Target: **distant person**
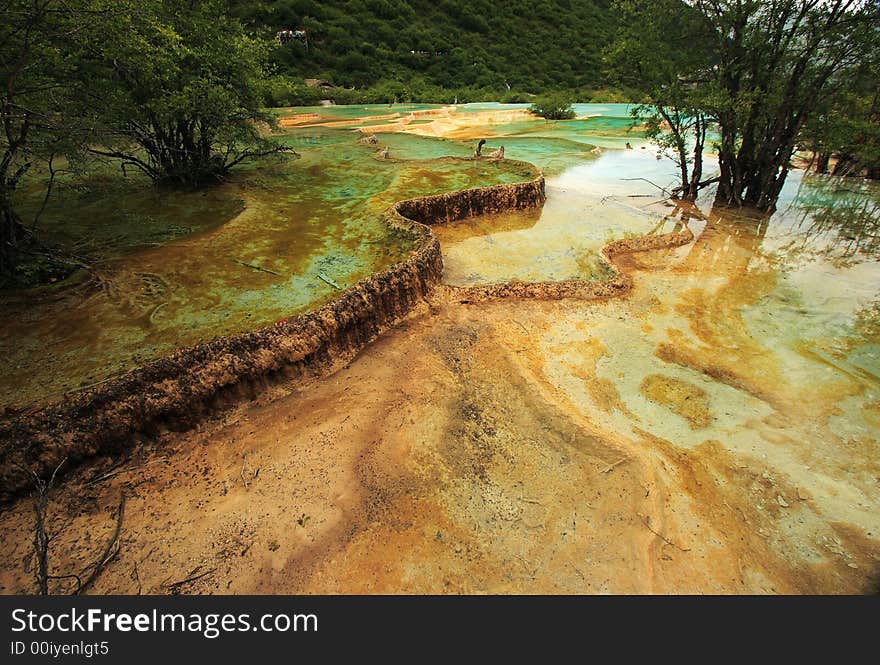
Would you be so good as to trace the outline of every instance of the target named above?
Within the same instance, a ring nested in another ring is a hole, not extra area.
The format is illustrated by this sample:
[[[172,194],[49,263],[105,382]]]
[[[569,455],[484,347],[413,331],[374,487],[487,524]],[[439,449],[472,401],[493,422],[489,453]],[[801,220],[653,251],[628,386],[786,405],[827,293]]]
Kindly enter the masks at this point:
[[[388,146],[386,147],[381,151],[380,155],[382,159],[389,159],[390,155]]]
[[[627,150],[631,150],[633,149],[632,145],[628,142],[627,141],[625,146]]]
[[[489,154],[490,159],[491,158],[503,160],[504,158],[504,146],[503,146]]]
[[[482,148],[486,141],[485,139],[481,139],[478,144],[477,148],[475,150],[474,157],[479,159],[482,155]]]

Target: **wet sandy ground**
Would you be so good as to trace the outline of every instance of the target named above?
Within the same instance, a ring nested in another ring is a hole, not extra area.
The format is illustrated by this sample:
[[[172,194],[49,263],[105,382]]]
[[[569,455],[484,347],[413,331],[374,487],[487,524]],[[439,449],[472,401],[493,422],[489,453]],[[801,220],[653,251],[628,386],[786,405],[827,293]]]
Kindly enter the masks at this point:
[[[693,222],[698,239],[688,247],[633,255],[629,266],[637,285],[626,299],[603,302],[502,301],[473,307],[442,296],[325,380],[305,386],[278,386],[190,433],[166,433],[117,467],[108,459],[74,472],[52,502],[53,570],[77,571],[100,552],[114,525],[111,513],[122,491],[128,497],[120,551],[93,588],[102,593],[497,593],[847,593],[872,591],[880,571],[880,459],[876,454],[879,413],[876,378],[855,369],[844,349],[818,363],[810,353],[791,353],[779,333],[818,349],[810,329],[794,334],[786,324],[774,333],[760,317],[760,304],[779,295],[783,274],[756,261],[766,227]],[[32,591],[30,507],[26,500],[3,510],[1,591]],[[864,332],[859,344],[878,344],[876,327]]]

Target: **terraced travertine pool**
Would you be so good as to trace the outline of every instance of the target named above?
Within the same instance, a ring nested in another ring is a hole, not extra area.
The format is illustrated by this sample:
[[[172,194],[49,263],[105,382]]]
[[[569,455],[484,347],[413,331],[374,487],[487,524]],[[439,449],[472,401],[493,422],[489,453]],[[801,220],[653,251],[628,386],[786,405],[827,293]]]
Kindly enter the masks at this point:
[[[369,210],[333,236],[352,240],[346,248],[394,246],[361,240],[373,214],[399,198],[522,174],[490,172],[463,174],[460,162],[434,160],[442,155],[466,156],[479,136],[546,171],[548,200],[542,210],[477,218],[439,228],[447,285],[480,285],[512,280],[603,279],[605,267],[594,258],[608,239],[690,227],[696,239],[685,246],[622,256],[619,266],[635,280],[630,294],[605,301],[510,299],[476,303],[440,294],[425,311],[384,334],[336,374],[303,386],[284,386],[188,433],[166,433],[103,479],[109,460],[72,474],[56,510],[73,514],[71,525],[56,544],[56,566],[71,570],[84,555],[81,534],[110,519],[120,491],[129,493],[125,549],[95,587],[103,593],[162,592],[168,569],[212,570],[184,591],[196,593],[486,593],[849,593],[876,590],[880,561],[880,190],[874,183],[791,172],[776,213],[763,219],[713,207],[710,191],[691,209],[658,201],[675,172],[628,132],[624,107],[579,105],[580,121],[556,124],[524,118],[521,107],[481,105],[461,109],[411,108],[399,117],[375,118],[389,109],[310,109],[319,116],[289,134],[304,157],[272,174],[250,171],[230,185],[247,207],[252,184],[283,177],[309,183],[309,144],[330,160],[363,153],[368,188],[357,207],[342,194],[353,165],[330,168],[338,199],[322,188],[318,210]],[[33,579],[20,565],[29,550],[30,505],[20,500],[0,520],[0,536],[7,545],[0,563],[0,591],[26,591]],[[288,265],[258,243],[245,255],[249,228],[230,203],[237,258],[282,272]],[[370,162],[372,152],[352,142],[351,127],[374,131],[400,163]],[[243,269],[229,299],[250,283],[270,290],[273,277],[230,263]],[[291,303],[310,278],[290,284]],[[242,306],[236,324],[251,325]]]
[[[461,160],[471,149],[460,142],[402,135],[386,137],[392,159],[379,160],[376,148],[358,143],[358,135],[343,129],[310,128],[290,130],[282,139],[303,157],[273,162],[237,172],[229,182],[201,193],[159,192],[140,180],[128,183],[112,179],[73,184],[60,189],[44,216],[43,226],[82,253],[98,257],[97,269],[88,281],[41,295],[25,293],[5,295],[1,314],[5,334],[0,342],[0,406],[14,408],[61,398],[63,394],[94,384],[177,349],[219,336],[245,331],[315,308],[358,280],[401,260],[413,247],[413,240],[404,233],[388,231],[381,214],[397,200],[447,191],[533,179],[534,171],[514,162]]]
[[[397,199],[530,179],[532,172],[513,162],[461,160],[474,152],[469,132],[485,130],[490,142],[485,153],[497,146],[493,135],[504,136],[508,157],[530,162],[561,179],[536,225],[530,221],[534,213],[517,213],[506,220],[476,221],[445,231],[449,283],[462,285],[511,279],[603,279],[607,274],[597,255],[603,243],[620,235],[645,233],[652,228],[651,216],[604,215],[588,208],[568,186],[564,173],[573,166],[596,161],[596,145],[622,146],[625,140],[643,146],[628,129],[631,123],[626,105],[587,105],[578,111],[589,119],[560,124],[530,119],[523,105],[476,104],[458,108],[451,122],[449,108],[425,105],[342,107],[278,110],[278,115],[318,115],[315,120],[283,130],[283,140],[302,157],[244,168],[228,182],[203,192],[159,192],[134,175],[124,179],[109,175],[61,184],[40,222],[60,242],[97,261],[95,271],[79,285],[82,273],[42,294],[24,293],[4,295],[1,317],[8,334],[0,341],[0,407],[15,410],[59,399],[181,348],[219,336],[245,331],[315,308],[361,278],[399,261],[413,246],[406,234],[388,232],[380,214]],[[476,232],[479,223],[499,228],[529,228],[503,239],[506,249],[493,253],[500,236]],[[377,149],[357,141],[376,128],[392,159],[378,160]],[[607,163],[611,182],[626,164]],[[500,114],[500,121],[487,125],[480,120]],[[581,222],[587,213],[593,219],[588,226]]]

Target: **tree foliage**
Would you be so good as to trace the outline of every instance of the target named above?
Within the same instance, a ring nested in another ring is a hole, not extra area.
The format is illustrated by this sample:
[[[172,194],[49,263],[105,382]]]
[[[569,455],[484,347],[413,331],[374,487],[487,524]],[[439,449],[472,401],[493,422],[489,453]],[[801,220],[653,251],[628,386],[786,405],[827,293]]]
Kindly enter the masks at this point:
[[[704,105],[712,53],[706,46],[706,29],[698,14],[679,0],[620,0],[614,5],[620,20],[614,41],[606,53],[606,62],[616,78],[642,93],[650,102],[632,108],[635,123],[645,122],[646,136],[658,146],[660,154],[671,159],[680,171],[680,183],[672,192],[676,197],[692,201],[696,199],[699,189],[712,181],[703,181],[703,155],[708,129],[713,120]]]
[[[22,220],[15,197],[26,177],[30,187],[43,180],[48,200],[60,164],[66,172],[80,164],[88,153],[117,158],[126,166],[135,166],[157,182],[196,185],[222,178],[233,166],[247,159],[283,149],[262,136],[259,123],[271,119],[260,110],[265,99],[270,41],[250,36],[240,21],[229,14],[230,4],[221,0],[182,2],[178,0],[0,0],[0,65],[3,81],[0,103],[0,277],[20,281],[23,256],[39,257],[49,271],[60,264],[81,265],[80,261],[39,243],[36,231],[42,207],[33,220]],[[31,260],[26,268],[32,274],[35,261]]]
[[[853,70],[839,74],[843,78],[837,94],[821,99],[816,112],[807,122],[801,136],[801,147],[811,151],[815,169],[821,173],[828,173],[831,157],[837,158],[832,171],[837,175],[863,174],[875,179],[880,178],[880,87],[876,84],[880,78],[880,48],[864,52],[862,61]],[[875,43],[880,42],[880,34],[876,34]]]
[[[105,34],[94,34],[82,72],[82,84],[95,99],[96,121],[104,129],[101,148],[94,148],[95,153],[116,158],[139,169],[158,182],[185,185],[198,185],[221,178],[235,165],[247,159],[279,151],[280,147],[260,136],[257,122],[269,122],[269,116],[260,111],[268,78],[266,66],[270,46],[267,41],[249,37],[239,21],[226,15],[227,3],[217,0],[193,3],[165,0],[138,0],[129,4],[130,11]]]
[[[772,210],[788,174],[792,154],[802,131],[823,100],[834,96],[839,92],[848,72],[857,66],[864,51],[876,48],[872,26],[876,26],[878,9],[868,0],[697,0],[692,4],[700,13],[710,35],[715,53],[711,91],[704,104],[718,121],[722,138],[718,147],[720,172],[717,201],[729,205],[746,205],[762,210]]]
[[[282,0],[271,3],[239,3],[238,12],[248,24],[270,32],[286,28],[302,28],[309,34],[309,48],[296,42],[276,50],[274,58],[280,72],[294,78],[322,78],[344,87],[370,88],[383,81],[421,81],[423,86],[441,89],[494,89],[496,99],[507,87],[537,93],[547,90],[593,88],[602,84],[601,51],[611,37],[614,19],[607,0],[509,0],[502,3],[482,0]]]
[[[531,113],[550,120],[563,120],[572,119],[576,116],[573,106],[573,101],[570,96],[560,93],[549,95],[541,97],[535,101],[529,109]]]
[[[68,168],[81,153],[83,145],[94,133],[86,117],[84,100],[79,87],[73,84],[78,72],[80,39],[83,33],[110,20],[117,13],[112,3],[95,0],[90,2],[51,0],[3,0],[0,27],[0,75],[3,81],[0,96],[0,241],[0,277],[15,277],[23,253],[44,256],[47,250],[36,241],[35,233],[42,207],[31,220],[23,220],[18,210],[16,196],[26,176],[38,167],[49,173],[45,196],[50,196],[56,172],[56,160],[67,161]]]
[[[654,2],[619,2],[618,8],[638,14],[638,30],[623,30],[610,52],[622,77],[631,70],[650,97],[656,116],[648,129],[663,148],[673,150],[682,169],[682,188],[691,194],[700,177],[686,172],[688,138],[694,145],[692,165],[698,171],[697,151],[708,122],[716,122],[720,133],[717,202],[727,205],[748,206],[765,211],[772,210],[788,174],[793,151],[817,114],[843,103],[858,126],[851,124],[843,133],[860,135],[859,145],[871,149],[872,99],[846,102],[846,90],[866,53],[876,53],[878,7],[867,0],[661,0]],[[833,121],[813,126],[816,140],[834,131]],[[675,44],[682,40],[692,48],[664,48],[664,42]]]

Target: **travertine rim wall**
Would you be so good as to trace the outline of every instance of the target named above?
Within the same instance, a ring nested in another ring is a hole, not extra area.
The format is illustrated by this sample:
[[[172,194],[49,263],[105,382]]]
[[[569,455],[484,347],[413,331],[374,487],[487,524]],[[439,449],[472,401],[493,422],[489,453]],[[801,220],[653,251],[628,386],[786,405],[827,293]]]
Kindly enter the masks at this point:
[[[188,427],[225,402],[256,391],[273,376],[292,378],[321,375],[347,360],[423,302],[442,278],[443,264],[439,241],[430,226],[481,215],[541,206],[545,199],[545,178],[537,173],[533,181],[467,190],[401,201],[384,213],[387,224],[412,234],[418,246],[406,260],[357,282],[332,301],[314,311],[247,333],[221,338],[178,351],[92,389],[28,415],[18,416],[0,423],[0,496],[6,498],[33,485],[33,473],[46,477],[64,460],[64,469],[70,469],[83,459],[131,447],[140,439],[168,427]],[[684,244],[694,238],[688,229],[683,232],[611,242],[601,250],[615,277],[599,283],[576,280],[548,283],[508,283],[481,287],[451,288],[455,296],[470,302],[495,298],[601,298],[619,295],[631,288],[632,280],[618,269],[613,257],[623,253]]]

